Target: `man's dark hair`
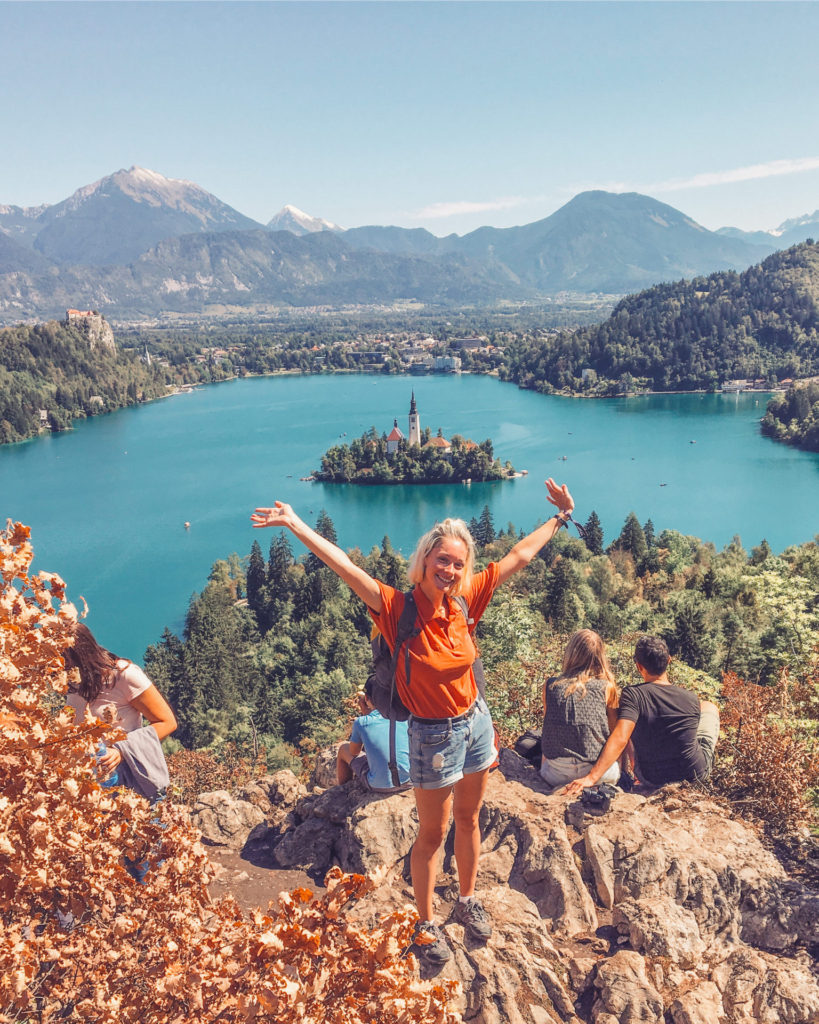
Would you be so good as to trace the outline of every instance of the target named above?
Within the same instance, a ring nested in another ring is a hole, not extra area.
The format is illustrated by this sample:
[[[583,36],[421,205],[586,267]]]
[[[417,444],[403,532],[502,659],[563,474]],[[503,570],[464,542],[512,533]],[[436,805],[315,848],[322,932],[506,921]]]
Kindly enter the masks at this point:
[[[666,643],[661,638],[649,635],[640,637],[636,645],[634,655],[635,661],[639,664],[652,676],[660,676],[665,672],[671,659]]]
[[[373,704],[373,689],[372,680],[368,678],[365,684],[364,693],[367,699]]]

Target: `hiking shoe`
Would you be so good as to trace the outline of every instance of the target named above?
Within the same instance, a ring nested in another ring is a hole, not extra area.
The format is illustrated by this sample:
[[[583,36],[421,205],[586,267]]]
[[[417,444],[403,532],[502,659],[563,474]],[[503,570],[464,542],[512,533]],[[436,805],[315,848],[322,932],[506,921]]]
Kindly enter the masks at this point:
[[[492,928],[489,916],[485,909],[477,898],[473,897],[465,902],[460,900],[456,903],[453,918],[464,927],[466,935],[477,942],[486,942],[492,934]]]
[[[430,921],[424,922],[419,921],[415,924],[412,944],[410,948],[416,956],[431,965],[440,966],[447,962],[452,956],[451,950],[440,927]],[[418,942],[421,937],[426,941]]]

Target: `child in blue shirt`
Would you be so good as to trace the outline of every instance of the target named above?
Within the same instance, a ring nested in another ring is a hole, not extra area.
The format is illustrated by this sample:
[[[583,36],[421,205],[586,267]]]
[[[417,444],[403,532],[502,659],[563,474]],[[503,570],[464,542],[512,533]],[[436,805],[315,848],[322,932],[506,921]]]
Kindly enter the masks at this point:
[[[365,790],[377,793],[391,793],[410,788],[409,775],[409,750],[407,722],[396,722],[396,755],[400,784],[398,788],[393,787],[389,770],[389,720],[384,718],[374,707],[370,699],[371,695],[366,692],[358,694],[361,715],[354,720],[349,741],[340,744],[337,757],[337,781],[341,785],[354,777]]]

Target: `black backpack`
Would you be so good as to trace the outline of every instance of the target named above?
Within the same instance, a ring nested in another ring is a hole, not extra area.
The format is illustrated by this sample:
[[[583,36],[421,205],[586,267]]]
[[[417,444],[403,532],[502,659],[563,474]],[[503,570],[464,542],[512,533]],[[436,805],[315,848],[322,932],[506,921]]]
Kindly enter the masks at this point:
[[[410,642],[423,631],[423,625],[417,626],[418,613],[413,590],[404,593],[404,606],[398,621],[395,649],[391,651],[387,642],[380,632],[372,639],[372,665],[367,681],[367,691],[374,706],[384,718],[389,719],[389,768],[393,786],[398,788],[400,784],[397,762],[395,730],[397,721],[406,721],[411,715],[399,696],[395,683],[396,667],[403,647],[405,659],[405,674],[408,688],[410,684]],[[480,697],[485,697],[485,678],[481,659],[476,657],[472,667]],[[473,625],[466,599],[461,595],[451,597],[461,609],[469,627]]]

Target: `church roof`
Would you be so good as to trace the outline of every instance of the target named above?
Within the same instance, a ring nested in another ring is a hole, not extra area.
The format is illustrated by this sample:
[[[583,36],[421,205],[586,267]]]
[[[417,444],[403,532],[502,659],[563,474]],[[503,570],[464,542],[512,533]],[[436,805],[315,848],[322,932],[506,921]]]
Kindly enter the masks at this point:
[[[387,441],[398,441],[404,439],[404,436],[396,424],[390,433],[387,438]]]
[[[431,447],[443,449],[447,449],[451,448],[451,444],[446,438],[435,436],[436,437],[431,437],[424,447]]]

